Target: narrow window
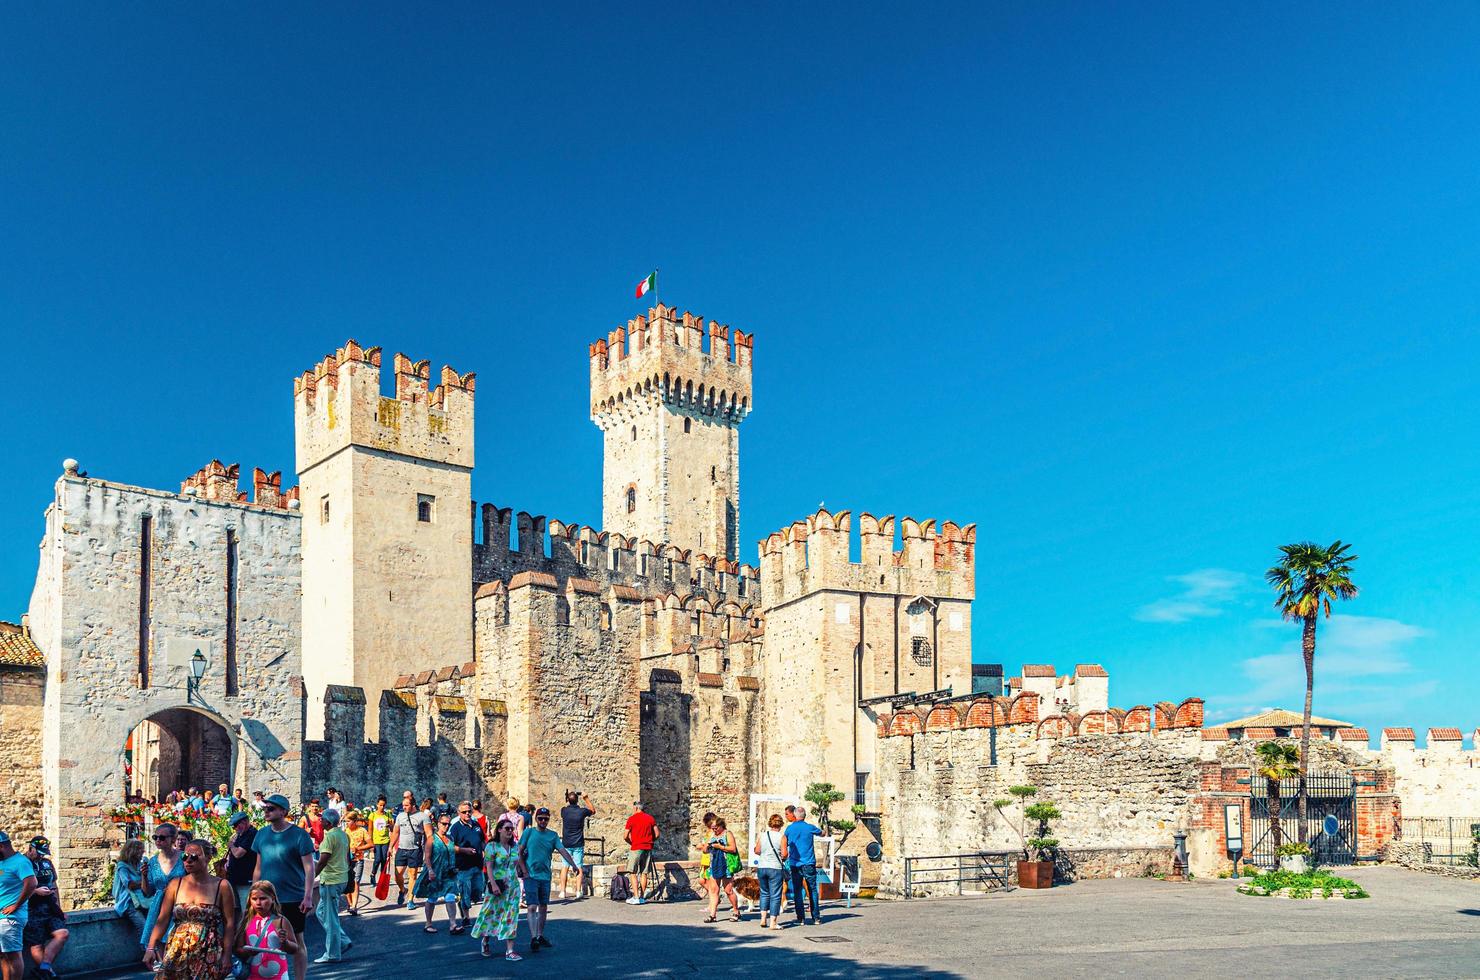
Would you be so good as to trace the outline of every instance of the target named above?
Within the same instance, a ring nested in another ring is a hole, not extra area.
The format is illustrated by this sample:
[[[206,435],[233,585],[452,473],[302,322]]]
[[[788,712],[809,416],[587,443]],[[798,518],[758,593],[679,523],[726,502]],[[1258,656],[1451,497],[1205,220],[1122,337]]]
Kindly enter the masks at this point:
[[[629,487],[627,491],[626,502],[627,514],[635,513],[637,502],[637,497],[635,487]]]
[[[238,542],[235,529],[227,529],[226,580],[225,680],[226,695],[229,697],[238,695],[237,634],[238,554]]]
[[[712,484],[717,482],[717,466],[711,466],[711,480]]]
[[[565,626],[570,625],[570,609],[568,600],[563,596],[557,596],[556,600],[555,617],[556,625]]]
[[[663,573],[664,580],[672,581],[673,575],[673,562],[671,558],[665,558],[664,560]]]
[[[327,524],[330,518],[330,502],[328,494],[321,497],[320,506],[320,518],[321,524]]]
[[[589,564],[589,542],[582,540],[580,544],[580,562],[583,564]]]
[[[612,610],[609,604],[603,603],[601,606],[601,613],[600,628],[604,630],[608,630],[612,629]]]
[[[685,417],[683,424],[683,430],[685,434],[691,433],[691,419]]]
[[[631,437],[633,441],[637,441],[637,429],[634,424],[631,428]]]
[[[430,523],[434,522],[435,508],[435,496],[426,494],[417,494],[417,522]]]
[[[139,545],[140,554],[138,610],[138,683],[141,688],[147,688],[150,682],[149,659],[151,619],[150,573],[152,557],[152,518],[147,515],[141,518]]]
[[[648,576],[648,556],[645,552],[639,554],[639,570],[638,574],[643,577]]]
[[[864,772],[855,772],[854,803],[858,805],[867,805],[867,787],[868,773]]]
[[[738,594],[741,598],[746,596],[746,578],[742,575],[737,578]]]

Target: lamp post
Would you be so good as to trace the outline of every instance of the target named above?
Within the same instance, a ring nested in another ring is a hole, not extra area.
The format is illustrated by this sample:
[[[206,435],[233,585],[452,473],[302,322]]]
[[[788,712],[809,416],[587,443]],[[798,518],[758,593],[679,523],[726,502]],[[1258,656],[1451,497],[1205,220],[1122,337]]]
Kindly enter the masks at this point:
[[[200,683],[208,665],[207,659],[198,647],[189,661],[190,675],[187,686],[187,704],[198,695]]]

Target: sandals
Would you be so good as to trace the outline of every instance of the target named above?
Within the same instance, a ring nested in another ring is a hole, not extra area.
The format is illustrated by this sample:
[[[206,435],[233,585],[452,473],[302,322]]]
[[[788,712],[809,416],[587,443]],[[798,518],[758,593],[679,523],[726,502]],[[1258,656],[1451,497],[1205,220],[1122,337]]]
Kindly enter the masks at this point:
[[[717,917],[714,915],[709,915],[702,921],[705,923],[713,923],[717,921]]]
[[[439,930],[435,927],[429,924],[424,927],[424,932],[431,934],[436,934]]]
[[[450,934],[455,935],[461,934],[465,931],[465,927],[460,924],[458,925],[454,925],[450,930]]]
[[[484,937],[481,941],[481,954],[483,957],[488,958],[492,956],[490,939],[488,937]]]
[[[743,921],[741,917],[738,913],[734,913],[729,917],[729,921],[734,922],[738,922]]]

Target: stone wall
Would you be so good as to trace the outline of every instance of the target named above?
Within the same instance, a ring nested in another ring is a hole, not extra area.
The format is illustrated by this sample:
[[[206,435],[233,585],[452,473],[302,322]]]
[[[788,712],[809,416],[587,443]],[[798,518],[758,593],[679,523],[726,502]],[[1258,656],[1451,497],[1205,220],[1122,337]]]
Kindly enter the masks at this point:
[[[0,829],[8,831],[14,840],[21,841],[42,830],[44,787],[41,759],[45,673],[42,669],[0,666],[0,758],[7,762],[0,774]]]
[[[749,794],[758,783],[758,754],[756,750],[756,686],[752,678],[697,671],[685,677],[679,670],[660,667],[649,670],[649,690],[642,692],[641,765],[641,798],[663,832],[654,853],[659,860],[696,860],[703,834],[702,817],[707,811],[723,815],[731,828],[744,837],[749,813]],[[607,844],[621,854],[620,834]]]
[[[878,871],[881,895],[898,897],[903,887],[903,856],[986,850],[1019,851],[1022,839],[1016,804],[1000,811],[992,805],[1014,785],[1038,786],[1036,799],[1056,802],[1063,814],[1051,830],[1067,851],[1086,853],[1086,875],[1140,874],[1172,845],[1172,833],[1190,827],[1201,792],[1199,764],[1202,751],[1199,702],[1191,698],[1179,724],[1176,710],[1163,711],[1164,728],[1060,736],[1051,719],[1037,720],[1038,695],[1027,693],[1011,700],[984,697],[962,706],[938,705],[925,715],[905,710],[881,720],[878,776],[882,803],[881,842],[885,857]],[[1141,708],[1107,715],[1115,729],[1128,717],[1133,728]],[[1136,855],[1117,868],[1114,855]]]
[[[506,786],[506,715],[503,703],[447,693],[400,691],[384,691],[378,701],[379,739],[366,741],[366,696],[359,688],[332,686],[326,691],[325,739],[304,742],[304,793],[319,796],[332,785],[356,806],[373,805],[377,796],[386,795],[390,808],[398,807],[403,790],[410,789],[418,800],[446,792],[450,800],[484,800],[486,813],[500,812]]]
[[[130,732],[142,722],[176,710],[190,712],[226,732],[234,786],[298,794],[301,761],[299,528],[297,512],[242,502],[209,501],[190,494],[145,490],[67,474],[57,482],[55,501],[48,507],[36,586],[29,615],[33,638],[47,660],[43,750],[45,831],[57,845],[64,892],[88,894],[107,859],[106,830],[99,830],[105,808],[124,800],[124,748]],[[209,662],[198,691],[187,691],[188,658],[198,648]],[[228,621],[228,541],[236,546],[234,631]],[[235,645],[236,683],[228,681],[227,653]]]

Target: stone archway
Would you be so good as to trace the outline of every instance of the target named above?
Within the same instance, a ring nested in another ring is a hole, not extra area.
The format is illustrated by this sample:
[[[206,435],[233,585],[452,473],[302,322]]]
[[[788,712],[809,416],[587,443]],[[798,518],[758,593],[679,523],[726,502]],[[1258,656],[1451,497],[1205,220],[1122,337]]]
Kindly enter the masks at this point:
[[[129,773],[127,793],[159,801],[172,791],[194,788],[214,790],[220,785],[233,783],[235,738],[217,717],[192,708],[177,707],[155,712],[132,728],[125,745],[125,764]]]

